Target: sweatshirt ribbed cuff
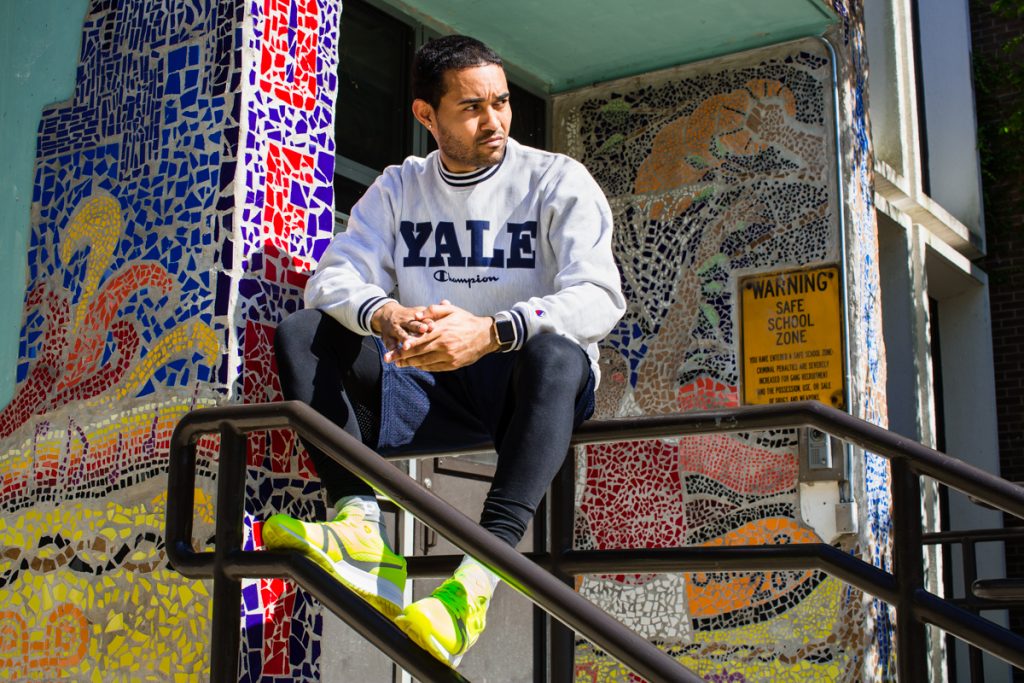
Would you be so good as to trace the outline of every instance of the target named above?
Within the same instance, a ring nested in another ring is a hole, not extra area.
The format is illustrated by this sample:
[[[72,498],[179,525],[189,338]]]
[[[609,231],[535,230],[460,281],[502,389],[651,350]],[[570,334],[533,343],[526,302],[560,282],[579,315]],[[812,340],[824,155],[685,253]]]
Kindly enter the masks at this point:
[[[358,310],[356,321],[358,326],[364,331],[366,335],[374,335],[371,325],[372,316],[378,310],[386,304],[395,300],[385,296],[375,296],[365,300]]]

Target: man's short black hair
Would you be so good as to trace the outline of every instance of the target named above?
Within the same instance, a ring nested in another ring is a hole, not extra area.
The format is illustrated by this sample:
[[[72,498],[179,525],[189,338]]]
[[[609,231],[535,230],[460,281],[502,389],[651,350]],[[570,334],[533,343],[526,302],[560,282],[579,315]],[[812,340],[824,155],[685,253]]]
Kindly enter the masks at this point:
[[[479,40],[463,35],[449,35],[426,42],[416,53],[412,69],[412,98],[425,100],[436,109],[439,105],[445,91],[444,82],[444,73],[450,70],[459,70],[491,64],[503,66],[501,58],[491,49]]]

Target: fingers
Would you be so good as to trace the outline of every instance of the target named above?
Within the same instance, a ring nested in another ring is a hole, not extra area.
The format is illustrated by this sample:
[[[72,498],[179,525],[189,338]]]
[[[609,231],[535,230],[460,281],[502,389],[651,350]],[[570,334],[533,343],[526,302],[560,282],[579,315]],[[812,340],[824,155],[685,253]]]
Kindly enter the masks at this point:
[[[427,372],[445,372],[455,370],[458,366],[449,361],[442,361],[427,363],[416,363],[403,361],[404,365],[399,365],[399,367],[414,367]]]
[[[385,362],[392,362],[394,358],[401,354],[410,342],[414,338],[404,324],[393,320],[389,320],[381,334],[381,339],[387,351],[384,356]]]
[[[435,332],[407,338],[397,354],[405,360],[426,354],[435,350],[431,344],[439,337]]]
[[[429,346],[439,337],[439,333],[431,328],[422,334],[407,336],[398,344],[392,347],[385,344],[388,349],[383,358],[387,362],[394,362],[401,367],[407,363],[403,362],[434,350]]]
[[[395,364],[399,367],[414,367],[424,371],[433,372],[447,371],[455,369],[458,365],[456,361],[446,354],[435,351],[426,352],[410,355],[404,355],[396,359]]]
[[[423,311],[422,315],[418,314],[416,318],[426,319],[439,320],[463,309],[461,309],[453,305],[447,300],[443,300],[438,304],[432,304]]]
[[[420,306],[399,309],[392,319],[392,324],[403,329],[407,332],[414,335],[421,335],[430,331],[433,326],[433,321],[430,317],[426,315],[426,307]]]
[[[384,318],[381,322],[381,338],[387,351],[384,356],[385,362],[392,362],[406,351],[411,345],[413,340],[431,332],[433,328],[433,320],[424,315],[426,307],[409,307],[393,306],[387,310]]]
[[[381,335],[387,350],[383,357],[385,362],[394,363],[400,367],[412,366],[431,371],[449,370],[456,367],[451,354],[433,344],[449,326],[445,323],[435,324],[440,320],[457,313],[466,313],[463,309],[453,305],[446,299],[442,299],[439,303],[426,307],[396,309],[390,317],[386,335]]]
[[[393,349],[400,347],[409,339],[410,335],[401,325],[391,325],[382,336],[386,348]]]
[[[402,353],[410,340],[408,337],[402,339],[390,335],[381,337],[384,344],[386,351],[382,358],[386,362],[394,362]]]
[[[433,328],[433,321],[428,319],[423,321],[415,320],[409,321],[402,323],[402,327],[408,332],[414,335],[422,335],[430,332]]]

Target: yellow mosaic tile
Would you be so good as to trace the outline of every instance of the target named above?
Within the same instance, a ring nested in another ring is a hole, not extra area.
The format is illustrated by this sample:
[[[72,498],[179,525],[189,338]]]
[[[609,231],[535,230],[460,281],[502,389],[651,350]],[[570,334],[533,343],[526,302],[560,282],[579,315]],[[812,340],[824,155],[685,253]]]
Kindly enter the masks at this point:
[[[149,680],[201,680],[208,665],[209,591],[205,582],[187,580],[167,568],[163,552],[149,543],[130,553],[109,544],[114,540],[120,542],[125,536],[103,532],[108,525],[119,519],[131,530],[130,539],[148,531],[161,531],[164,521],[164,494],[132,507],[80,503],[25,510],[9,517],[0,539],[0,547],[25,549],[46,545],[31,537],[32,528],[61,529],[63,537],[80,539],[63,547],[74,550],[65,557],[44,548],[52,564],[42,563],[38,570],[21,571],[0,594],[0,680],[144,681]],[[76,550],[89,547],[88,557],[98,574],[85,571]],[[27,525],[28,519],[39,520],[33,528]],[[197,499],[204,500],[206,493],[198,490]]]

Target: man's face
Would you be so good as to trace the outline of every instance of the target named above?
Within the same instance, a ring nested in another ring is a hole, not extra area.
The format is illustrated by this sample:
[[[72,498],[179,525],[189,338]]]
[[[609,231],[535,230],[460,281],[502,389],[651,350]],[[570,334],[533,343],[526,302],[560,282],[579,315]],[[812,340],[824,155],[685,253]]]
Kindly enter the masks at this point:
[[[428,106],[420,111],[429,111],[427,124],[436,139],[445,166],[452,172],[467,172],[500,163],[504,155],[512,115],[507,82],[503,68],[497,65],[489,64],[445,73],[445,93],[436,109]]]

